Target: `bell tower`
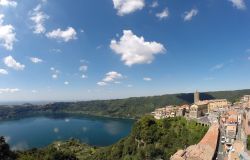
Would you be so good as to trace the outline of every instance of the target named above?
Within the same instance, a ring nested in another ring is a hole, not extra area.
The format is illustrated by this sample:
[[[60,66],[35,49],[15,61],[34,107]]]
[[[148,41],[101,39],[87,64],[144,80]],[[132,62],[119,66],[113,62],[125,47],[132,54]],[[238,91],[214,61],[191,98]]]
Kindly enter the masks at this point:
[[[196,92],[194,94],[194,103],[196,103],[200,101],[200,96],[198,90],[196,90]]]

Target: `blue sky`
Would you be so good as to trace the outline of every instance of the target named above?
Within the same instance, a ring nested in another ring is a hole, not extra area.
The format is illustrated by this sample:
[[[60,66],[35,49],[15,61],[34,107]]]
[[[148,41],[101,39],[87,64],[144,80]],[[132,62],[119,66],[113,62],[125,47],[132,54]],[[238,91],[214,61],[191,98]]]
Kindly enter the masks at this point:
[[[34,0],[30,1],[22,0],[0,0],[0,101],[62,101],[100,99],[108,99],[185,92],[192,92],[197,89],[203,91],[243,89],[250,88],[250,76],[249,72],[250,66],[250,3],[245,0],[191,0],[187,1],[181,0],[82,0]]]

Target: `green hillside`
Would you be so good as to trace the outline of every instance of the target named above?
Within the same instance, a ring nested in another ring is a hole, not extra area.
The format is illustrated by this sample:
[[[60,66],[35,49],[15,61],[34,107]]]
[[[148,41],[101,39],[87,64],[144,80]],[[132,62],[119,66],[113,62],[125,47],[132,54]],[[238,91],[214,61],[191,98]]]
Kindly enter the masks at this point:
[[[43,105],[33,105],[13,106],[11,108],[4,106],[0,107],[0,118],[3,119],[31,115],[53,113],[51,114],[58,113],[81,114],[86,114],[100,116],[118,117],[131,118],[138,118],[146,114],[152,112],[156,108],[167,105],[176,105],[189,104],[193,103],[193,93],[182,93],[178,94],[170,94],[158,96],[140,97],[136,97],[123,99],[109,100],[97,100],[93,101],[71,102],[59,102],[51,104]],[[250,89],[245,90],[225,91],[205,92],[200,94],[201,99],[218,99],[225,98],[232,102],[239,100],[243,95],[250,94]]]

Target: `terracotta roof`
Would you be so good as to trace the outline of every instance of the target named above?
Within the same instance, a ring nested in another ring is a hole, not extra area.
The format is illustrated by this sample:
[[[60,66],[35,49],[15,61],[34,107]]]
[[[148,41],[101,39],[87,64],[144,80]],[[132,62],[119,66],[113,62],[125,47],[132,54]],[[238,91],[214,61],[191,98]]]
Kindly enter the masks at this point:
[[[217,124],[212,124],[208,131],[199,143],[196,145],[189,146],[185,151],[179,151],[171,157],[171,160],[179,160],[183,159],[190,160],[210,160],[213,158],[215,151],[216,148],[219,131],[219,125]],[[181,153],[183,154],[180,154]]]
[[[227,112],[229,116],[230,115],[237,115],[237,112],[233,110],[231,110]]]

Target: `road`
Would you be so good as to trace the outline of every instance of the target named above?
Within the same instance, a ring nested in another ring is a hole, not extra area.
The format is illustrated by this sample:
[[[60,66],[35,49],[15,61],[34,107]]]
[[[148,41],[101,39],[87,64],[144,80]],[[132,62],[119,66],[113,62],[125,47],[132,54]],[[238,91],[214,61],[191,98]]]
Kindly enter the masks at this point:
[[[223,127],[220,126],[220,136],[218,140],[219,145],[218,148],[217,156],[218,160],[224,160],[225,155],[224,154],[224,149],[222,148],[224,148],[222,143],[221,142],[221,137],[224,136],[225,138],[225,132],[223,128]]]

